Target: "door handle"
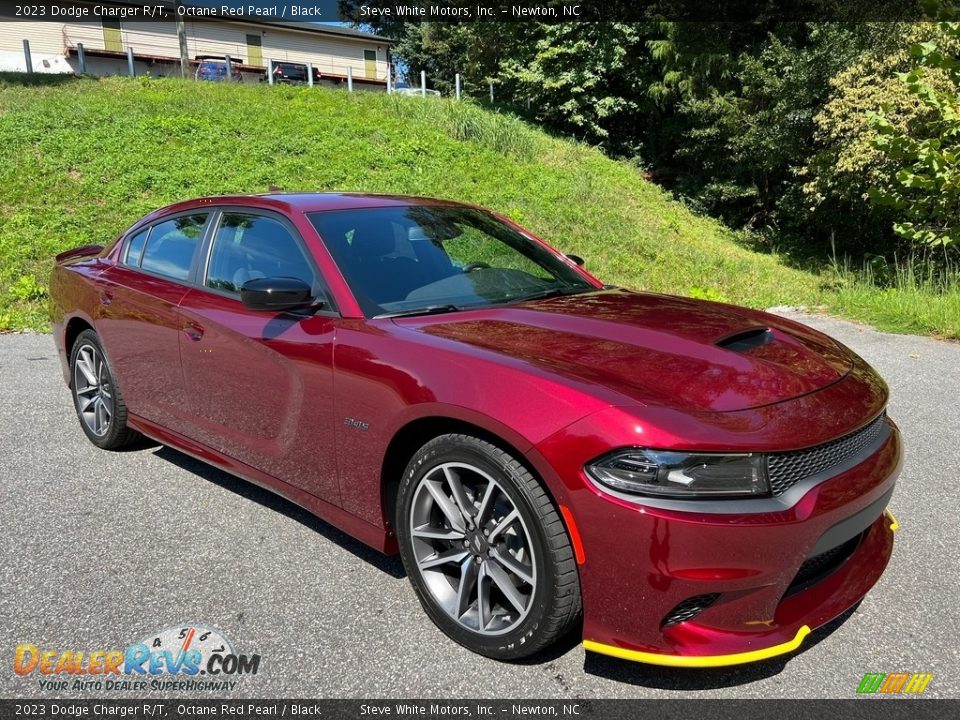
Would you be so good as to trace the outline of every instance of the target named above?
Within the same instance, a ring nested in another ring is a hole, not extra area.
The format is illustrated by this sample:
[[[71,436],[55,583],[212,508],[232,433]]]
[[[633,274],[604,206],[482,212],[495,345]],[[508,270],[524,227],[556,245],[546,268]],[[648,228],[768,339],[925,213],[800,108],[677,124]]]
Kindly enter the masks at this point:
[[[204,329],[200,326],[194,323],[188,323],[183,327],[183,331],[192,341],[198,341],[203,337]]]

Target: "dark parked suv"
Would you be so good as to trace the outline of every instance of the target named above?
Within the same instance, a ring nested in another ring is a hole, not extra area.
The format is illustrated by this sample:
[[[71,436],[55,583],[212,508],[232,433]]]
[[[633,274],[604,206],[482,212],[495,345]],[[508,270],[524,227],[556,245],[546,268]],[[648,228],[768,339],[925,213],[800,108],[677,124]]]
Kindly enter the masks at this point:
[[[305,84],[308,82],[307,69],[307,65],[298,63],[284,62],[273,62],[273,76],[274,82],[293,84]],[[313,76],[314,82],[319,82],[321,75],[317,69],[313,67]]]

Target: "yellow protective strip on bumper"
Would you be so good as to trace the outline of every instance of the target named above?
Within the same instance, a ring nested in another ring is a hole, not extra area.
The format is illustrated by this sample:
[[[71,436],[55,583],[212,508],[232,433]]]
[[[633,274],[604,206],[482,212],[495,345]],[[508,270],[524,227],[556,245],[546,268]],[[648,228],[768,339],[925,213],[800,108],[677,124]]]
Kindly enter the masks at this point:
[[[705,656],[685,656],[651,653],[621,648],[589,640],[584,640],[583,645],[586,650],[619,658],[644,663],[676,667],[689,667],[693,668],[718,667],[754,662],[789,653],[797,649],[811,630],[804,624],[793,639],[784,643],[763,649],[725,655]]]
[[[889,529],[894,532],[900,529],[900,525],[891,510],[888,507],[885,511],[886,516],[888,517],[891,522]]]

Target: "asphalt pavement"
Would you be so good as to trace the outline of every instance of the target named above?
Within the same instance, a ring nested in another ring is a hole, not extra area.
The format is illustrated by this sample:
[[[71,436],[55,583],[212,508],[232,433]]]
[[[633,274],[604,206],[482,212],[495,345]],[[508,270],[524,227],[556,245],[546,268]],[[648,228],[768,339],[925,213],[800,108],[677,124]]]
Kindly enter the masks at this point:
[[[865,672],[930,672],[927,697],[960,697],[960,478],[960,345],[921,337],[885,334],[847,322],[815,316],[797,316],[849,345],[876,367],[892,386],[890,413],[903,429],[908,459],[891,505],[901,524],[891,565],[876,587],[855,611],[810,636],[801,651],[789,658],[725,669],[676,671],[587,654],[573,637],[550,653],[519,664],[503,664],[477,656],[446,639],[423,614],[396,558],[384,558],[278,497],[156,444],[121,453],[101,452],[87,441],[76,420],[49,335],[0,334],[0,375],[5,403],[0,430],[0,697],[143,697],[135,691],[92,692],[74,689],[41,690],[37,672],[21,677],[12,672],[15,645],[28,643],[59,652],[122,649],[162,628],[200,623],[223,631],[239,653],[262,655],[257,675],[235,676],[233,691],[151,691],[151,697],[582,698],[661,697],[850,698]]]

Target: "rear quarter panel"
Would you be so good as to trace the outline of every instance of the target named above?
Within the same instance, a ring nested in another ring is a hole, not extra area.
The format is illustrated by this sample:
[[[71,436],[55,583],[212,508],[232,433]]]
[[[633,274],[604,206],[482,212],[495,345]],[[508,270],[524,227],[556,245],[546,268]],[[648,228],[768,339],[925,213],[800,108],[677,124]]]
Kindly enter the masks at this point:
[[[65,382],[69,385],[70,381],[69,366],[69,349],[66,344],[66,331],[71,320],[79,319],[94,327],[97,310],[97,294],[92,281],[107,267],[100,258],[94,258],[56,264],[51,274],[50,283],[50,301],[49,308],[53,337]]]

